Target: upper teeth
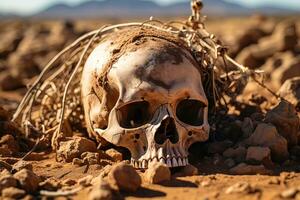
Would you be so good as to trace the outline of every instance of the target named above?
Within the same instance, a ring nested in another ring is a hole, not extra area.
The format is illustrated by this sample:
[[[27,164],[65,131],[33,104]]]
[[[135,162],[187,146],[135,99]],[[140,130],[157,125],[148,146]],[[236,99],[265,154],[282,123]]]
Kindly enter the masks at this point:
[[[179,157],[172,157],[169,155],[166,156],[168,157],[161,157],[158,161],[158,158],[156,157],[152,159],[146,160],[137,160],[131,159],[131,164],[136,168],[148,168],[149,163],[154,162],[160,162],[167,165],[169,167],[175,167],[184,166],[188,165],[188,160],[186,156],[185,158]]]

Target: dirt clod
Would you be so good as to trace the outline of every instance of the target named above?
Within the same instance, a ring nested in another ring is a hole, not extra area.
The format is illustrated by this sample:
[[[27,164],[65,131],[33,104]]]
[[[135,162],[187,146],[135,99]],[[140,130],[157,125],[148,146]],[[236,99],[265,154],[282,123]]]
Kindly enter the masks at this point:
[[[271,174],[271,171],[267,170],[264,165],[249,165],[244,163],[240,163],[240,164],[234,167],[229,170],[230,173],[236,175],[254,175],[259,174],[266,175]]]
[[[136,191],[141,185],[142,181],[140,176],[132,166],[127,164],[123,162],[120,163],[115,165],[114,165],[108,175],[108,181],[112,186],[114,189],[127,191],[132,192]]]
[[[145,179],[147,182],[155,184],[160,183],[164,181],[169,181],[171,178],[171,173],[167,165],[163,164],[159,162],[151,162],[149,166],[144,175]]]
[[[0,193],[6,188],[12,187],[16,187],[17,185],[17,181],[13,176],[9,175],[2,175],[1,173],[0,182]]]
[[[95,152],[97,151],[96,144],[92,141],[88,139],[81,137],[75,137],[70,140],[61,142],[60,145],[60,146],[57,152],[57,156],[59,161],[72,162],[74,158],[78,158],[80,157],[82,153],[89,152]]]
[[[114,149],[110,149],[106,151],[106,153],[113,161],[117,162],[121,162],[123,160],[123,156],[122,153],[121,153]]]
[[[35,192],[38,188],[40,181],[41,183],[40,177],[39,177],[34,173],[32,171],[25,169],[23,169],[15,174],[14,175],[14,179],[15,177],[18,181],[22,189],[24,189],[26,192],[31,193]]]
[[[277,161],[283,161],[287,159],[289,155],[287,147],[287,142],[285,138],[278,134],[277,130],[276,129],[274,125],[262,123],[257,126],[257,127],[254,132],[245,142],[249,145],[256,146],[269,147],[271,150],[271,154],[272,160]]]

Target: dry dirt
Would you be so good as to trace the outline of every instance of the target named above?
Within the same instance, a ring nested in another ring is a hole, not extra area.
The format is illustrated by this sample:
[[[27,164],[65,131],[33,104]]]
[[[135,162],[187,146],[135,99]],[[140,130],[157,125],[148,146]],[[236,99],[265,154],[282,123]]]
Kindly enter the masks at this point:
[[[248,18],[216,19],[207,22],[208,31],[216,34],[228,46],[230,55],[243,64],[252,68],[266,70],[266,85],[290,102],[276,100],[271,94],[254,82],[250,82],[243,93],[237,97],[238,104],[230,108],[228,114],[223,114],[208,142],[195,145],[190,149],[190,162],[197,168],[171,169],[171,177],[161,174],[165,172],[163,167],[152,173],[157,173],[161,179],[158,184],[151,184],[143,171],[134,171],[120,160],[128,158],[128,154],[121,149],[97,149],[95,142],[85,139],[85,134],[78,134],[65,143],[57,157],[51,150],[41,146],[23,161],[21,159],[32,147],[34,142],[25,140],[17,125],[8,121],[26,91],[26,85],[30,84],[41,71],[44,65],[60,50],[80,35],[90,30],[97,28],[106,23],[119,23],[119,20],[95,21],[0,21],[0,104],[6,111],[0,109],[0,193],[3,199],[52,199],[51,195],[58,199],[220,199],[300,199],[300,102],[300,21],[295,18],[279,19],[254,16]],[[117,173],[119,169],[128,171],[127,176],[120,178]],[[59,196],[65,194],[60,190],[69,191],[67,197]],[[67,151],[69,146],[75,147],[73,152]],[[42,191],[60,191],[52,193]]]

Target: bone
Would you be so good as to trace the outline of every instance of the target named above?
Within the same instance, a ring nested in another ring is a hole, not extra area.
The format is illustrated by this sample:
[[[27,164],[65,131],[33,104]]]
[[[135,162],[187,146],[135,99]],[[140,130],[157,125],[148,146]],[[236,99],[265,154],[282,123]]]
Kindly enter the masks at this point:
[[[169,158],[168,158],[166,163],[168,167],[172,167],[171,159]]]
[[[183,166],[183,163],[181,158],[178,158],[178,164],[179,166]]]
[[[172,162],[172,167],[178,167],[178,163],[175,157],[174,159],[173,157]]]

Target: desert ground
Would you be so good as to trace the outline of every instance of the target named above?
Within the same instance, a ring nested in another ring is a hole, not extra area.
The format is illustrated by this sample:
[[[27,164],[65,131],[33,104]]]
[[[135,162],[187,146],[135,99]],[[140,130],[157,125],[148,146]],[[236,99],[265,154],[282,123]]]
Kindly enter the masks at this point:
[[[237,97],[234,106],[230,106],[228,111],[219,114],[220,118],[211,132],[209,141],[193,145],[190,149],[189,166],[169,169],[164,166],[156,166],[148,170],[136,170],[127,164],[129,159],[128,152],[114,146],[100,147],[84,133],[75,133],[68,141],[64,141],[57,153],[53,152],[48,141],[43,141],[28,155],[24,157],[34,146],[35,140],[24,135],[18,123],[9,122],[27,89],[37,77],[48,61],[67,45],[83,34],[106,24],[115,24],[126,21],[143,21],[134,19],[80,20],[71,21],[53,20],[0,20],[0,172],[0,189],[1,199],[173,199],[296,199],[300,199],[300,22],[299,17],[267,17],[259,15],[247,17],[215,18],[207,20],[206,25],[209,32],[214,34],[227,46],[229,55],[238,62],[252,69],[265,70],[265,85],[284,99],[280,100],[254,81],[249,80],[247,86]],[[167,18],[163,21],[171,20]]]

